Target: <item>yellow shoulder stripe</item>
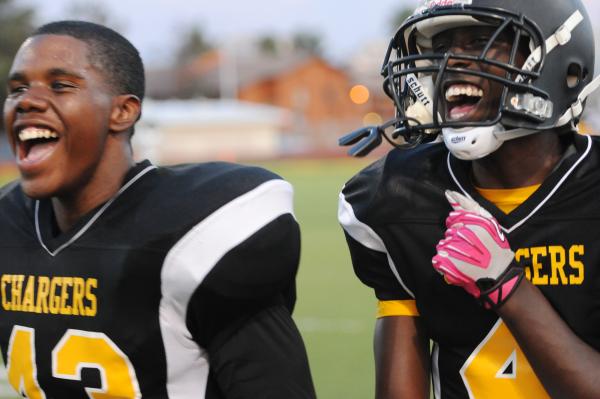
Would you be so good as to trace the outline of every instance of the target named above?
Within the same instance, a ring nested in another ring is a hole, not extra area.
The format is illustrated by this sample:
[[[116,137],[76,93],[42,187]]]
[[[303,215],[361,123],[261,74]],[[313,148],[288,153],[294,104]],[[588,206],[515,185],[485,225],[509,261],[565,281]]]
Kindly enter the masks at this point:
[[[394,300],[392,301],[379,301],[378,303],[377,316],[375,317],[379,318],[391,316],[419,316],[419,313],[417,309],[415,300]]]

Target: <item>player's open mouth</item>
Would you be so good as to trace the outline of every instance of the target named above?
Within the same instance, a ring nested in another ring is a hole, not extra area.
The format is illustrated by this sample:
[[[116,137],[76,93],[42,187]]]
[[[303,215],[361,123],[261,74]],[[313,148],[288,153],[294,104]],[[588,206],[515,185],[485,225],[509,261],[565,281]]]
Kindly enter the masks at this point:
[[[46,127],[31,127],[26,127],[18,132],[18,160],[20,164],[34,164],[44,159],[52,153],[59,139],[59,135],[54,131]]]
[[[446,109],[446,114],[447,120],[452,121],[468,120],[476,109],[483,97],[484,92],[483,89],[478,86],[471,84],[461,83],[459,84],[451,84],[447,86],[445,91]]]

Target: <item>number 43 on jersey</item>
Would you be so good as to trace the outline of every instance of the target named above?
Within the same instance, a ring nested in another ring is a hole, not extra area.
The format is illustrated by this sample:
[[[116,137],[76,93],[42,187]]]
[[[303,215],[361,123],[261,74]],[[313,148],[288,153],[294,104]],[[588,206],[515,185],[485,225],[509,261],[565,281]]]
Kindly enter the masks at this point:
[[[95,368],[100,372],[101,388],[84,388],[90,398],[97,399],[122,398],[141,398],[139,387],[133,366],[125,354],[103,333],[91,332],[69,329],[54,347],[51,361],[52,375],[57,378],[72,380],[81,380],[81,369],[86,368]],[[35,329],[17,325],[13,327],[8,348],[7,373],[10,384],[21,394],[31,399],[46,399],[45,395],[37,380],[37,370],[35,348]]]

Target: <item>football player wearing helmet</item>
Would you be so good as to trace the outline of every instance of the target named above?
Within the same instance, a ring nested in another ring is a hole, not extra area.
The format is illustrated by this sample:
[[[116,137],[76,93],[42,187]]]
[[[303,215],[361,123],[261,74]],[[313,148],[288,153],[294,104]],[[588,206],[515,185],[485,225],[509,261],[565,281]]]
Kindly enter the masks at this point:
[[[218,162],[165,168],[133,161],[130,138],[140,114],[144,90],[144,67],[136,49],[121,35],[103,26],[79,21],[61,21],[42,26],[23,43],[13,62],[8,81],[8,96],[4,108],[6,130],[22,179],[0,190],[0,346],[7,369],[8,382],[25,398],[315,398],[303,341],[290,315],[295,301],[295,278],[299,255],[299,230],[292,211],[292,185],[263,169]]]
[[[376,398],[429,398],[431,378],[435,398],[600,398],[600,385],[596,376],[600,363],[600,250],[597,243],[600,238],[600,140],[575,133],[587,97],[600,83],[594,78],[594,41],[591,22],[580,0],[427,0],[400,27],[392,39],[382,69],[385,91],[394,102],[397,116],[388,122],[356,131],[339,140],[342,145],[352,145],[351,155],[363,156],[385,139],[398,147],[351,179],[340,193],[339,218],[347,238],[355,272],[364,283],[373,288],[379,301],[375,332]]]

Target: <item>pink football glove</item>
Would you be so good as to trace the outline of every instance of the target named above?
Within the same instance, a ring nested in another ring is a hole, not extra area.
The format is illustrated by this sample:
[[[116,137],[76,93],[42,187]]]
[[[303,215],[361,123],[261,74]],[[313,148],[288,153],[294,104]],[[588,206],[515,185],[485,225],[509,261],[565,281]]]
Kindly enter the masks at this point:
[[[523,278],[523,269],[517,266],[513,261],[514,255],[504,234],[494,217],[473,200],[453,191],[446,190],[446,196],[453,209],[446,220],[446,229],[445,237],[436,245],[437,253],[432,260],[434,269],[442,274],[448,283],[462,287],[469,293],[480,300],[487,309],[496,308],[505,302]]]

